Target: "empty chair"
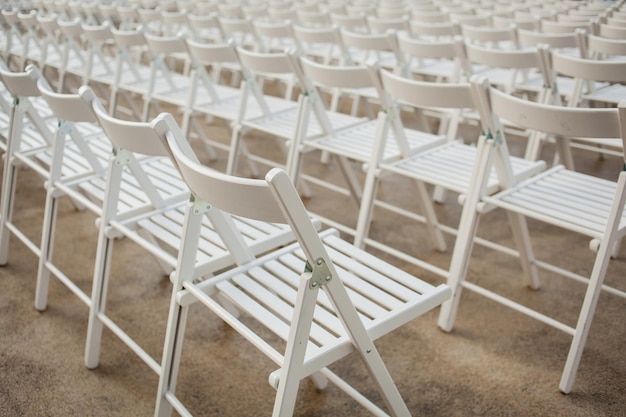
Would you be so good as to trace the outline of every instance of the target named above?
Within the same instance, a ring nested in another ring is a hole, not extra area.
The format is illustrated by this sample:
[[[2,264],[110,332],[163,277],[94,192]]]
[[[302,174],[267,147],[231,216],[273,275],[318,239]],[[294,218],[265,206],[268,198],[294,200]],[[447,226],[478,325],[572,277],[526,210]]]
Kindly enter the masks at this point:
[[[605,106],[616,107],[626,94],[626,88],[623,84],[626,79],[626,61],[600,60],[580,58],[558,53],[544,49],[545,59],[552,78],[558,76],[572,78],[574,84],[567,102],[568,107]],[[589,141],[582,137],[578,138],[572,134],[571,143],[567,144],[568,140],[564,139],[557,142],[561,162],[570,169],[574,169],[574,161],[570,150],[570,146],[581,148],[620,157],[623,153],[622,148],[622,141],[617,138],[608,138],[600,144],[596,141]]]
[[[87,82],[87,60],[87,52],[83,47],[83,30],[79,18],[71,21],[66,21],[58,20],[59,28],[63,38],[62,57],[59,69],[58,92],[64,92],[69,74],[78,78],[78,84],[82,85]]]
[[[300,45],[300,54],[307,56],[327,64],[332,63],[343,64],[347,64],[351,62],[351,58],[342,42],[340,33],[338,27],[331,25],[324,27],[310,27],[297,24],[293,26],[294,35]]]
[[[196,279],[191,259],[198,248],[197,227],[202,221],[203,214],[188,206],[185,225],[186,239],[182,243],[168,323],[168,336],[164,349],[163,370],[159,384],[156,415],[166,417],[174,409],[182,415],[192,415],[175,395],[186,318],[189,305],[199,302],[221,318],[266,355],[280,368],[269,376],[270,384],[277,390],[274,406],[274,416],[293,415],[300,380],[313,375],[321,387],[327,377],[369,410],[379,415],[384,412],[326,367],[355,350],[364,362],[388,410],[394,415],[410,415],[372,341],[384,334],[435,307],[449,296],[446,286],[432,286],[354,247],[341,239],[331,230],[318,235],[289,177],[280,169],[271,170],[264,180],[243,179],[222,174],[200,165],[170,117],[162,117],[154,127],[167,142],[177,165],[192,191],[195,201],[205,201],[213,207],[235,215],[290,225],[299,242],[255,258],[245,245],[234,245],[241,240],[232,231],[223,240],[232,242],[231,250],[239,255],[237,267],[199,283]],[[276,335],[281,343],[276,345],[264,337],[257,325]],[[239,314],[233,314],[233,305]]]
[[[467,43],[493,48],[508,49],[518,49],[519,45],[517,37],[517,30],[513,27],[490,27],[474,26],[466,24],[460,25],[462,35]]]
[[[107,309],[107,295],[110,281],[115,278],[111,273],[114,243],[121,237],[127,238],[154,257],[166,276],[174,270],[182,236],[183,209],[189,198],[189,190],[168,157],[168,152],[148,122],[130,122],[112,117],[104,109],[89,87],[83,87],[80,92],[86,107],[93,109],[100,124],[112,143],[105,181],[102,185],[103,204],[99,224],[98,242],[96,252],[85,355],[85,363],[88,368],[98,367],[102,335],[104,327],[112,331],[156,373],[160,372],[160,364],[123,327],[123,323],[115,322],[112,309]],[[235,263],[238,255],[229,251],[228,246],[216,233],[214,228],[231,227],[241,230],[242,237],[253,254],[264,252],[291,241],[293,237],[290,231],[281,226],[241,219],[226,218],[218,213],[210,212],[211,221],[205,221],[198,230],[202,236],[201,248],[191,257],[199,276],[208,276]],[[203,212],[209,208],[202,206],[197,209]]]
[[[111,25],[107,20],[102,25],[82,25],[83,34],[87,43],[85,74],[84,82],[89,84],[100,93],[100,97],[107,97],[110,91],[103,91],[103,87],[110,89],[114,83],[116,66],[116,60],[114,56],[115,47],[113,43],[113,36],[110,29]]]
[[[342,42],[349,54],[353,63],[363,65],[373,61],[382,67],[400,71],[404,70],[404,64],[398,48],[394,31],[382,33],[361,33],[352,31],[342,28],[341,33]],[[367,105],[378,100],[378,94],[373,87],[369,89],[351,89],[337,90],[334,94],[330,108],[333,110],[338,110],[338,101],[341,96],[349,96],[353,99],[351,114],[356,115],[360,101],[363,100]],[[367,107],[370,116],[373,117],[371,110]]]
[[[57,213],[61,198],[68,198],[78,207],[83,210],[87,209],[96,216],[102,215],[104,177],[106,173],[106,167],[110,151],[110,142],[100,127],[96,125],[95,115],[78,94],[63,94],[54,92],[43,77],[39,76],[36,81],[40,93],[57,120],[54,139],[49,154],[49,173],[46,185],[46,196],[43,221],[35,302],[35,307],[39,310],[44,310],[47,305],[47,294],[51,275],[54,276],[79,297],[84,304],[90,307],[90,297],[57,264],[53,256],[61,251],[55,238]],[[129,202],[134,200],[126,194],[124,200]]]
[[[41,66],[45,58],[45,46],[43,36],[41,36],[38,26],[37,15],[36,10],[32,10],[27,13],[21,12],[17,15],[24,30],[24,34],[22,36],[24,43],[23,48],[23,67],[25,67],[29,61]]]
[[[522,181],[510,176],[510,162],[501,151],[503,133],[497,119],[504,118],[527,128],[566,138],[573,135],[596,139],[600,142],[605,138],[619,138],[626,141],[626,134],[622,125],[626,112],[624,107],[605,109],[575,108],[543,104],[520,99],[491,88],[481,87],[477,92],[483,95],[482,111],[488,124],[484,128],[488,138],[477,150],[484,167],[477,166],[471,179],[476,186],[466,197],[455,253],[459,258],[452,262],[457,266],[447,281],[453,290],[453,298],[442,306],[439,321],[440,327],[446,331],[452,330],[463,288],[471,290],[573,336],[559,388],[564,394],[571,391],[578,366],[603,284],[610,258],[624,234],[624,203],[626,199],[626,173],[620,172],[617,182],[571,171],[560,164]],[[476,204],[480,200],[490,207],[504,209],[507,213],[514,235],[518,257],[531,268],[525,272],[530,288],[539,288],[538,269],[542,268],[586,283],[587,288],[576,326],[570,326],[554,318],[557,312],[549,316],[498,294],[495,290],[482,287],[478,284],[467,280],[466,272],[477,222],[481,212]],[[590,247],[596,254],[589,277],[567,270],[567,252],[559,254],[557,259],[546,259],[549,255],[545,253],[534,253],[526,218],[562,229],[564,233],[578,234],[590,239]],[[493,166],[495,166],[504,188],[494,195],[484,195],[484,185]],[[612,295],[626,296],[623,291],[613,290]]]
[[[433,244],[440,251],[447,249],[443,233],[456,234],[457,225],[449,226],[439,222],[431,198],[425,190],[426,183],[455,194],[466,195],[474,186],[471,175],[474,166],[481,163],[476,152],[476,147],[461,140],[458,129],[464,118],[464,113],[478,110],[478,104],[469,83],[440,83],[411,80],[381,69],[378,73],[384,90],[389,96],[390,101],[394,101],[406,108],[435,108],[444,109],[454,116],[442,133],[446,135],[446,141],[430,148],[407,153],[396,159],[386,159],[382,150],[391,138],[384,134],[378,134],[368,167],[358,221],[355,245],[362,247],[369,246],[382,250],[446,278],[452,273],[452,263],[449,270],[433,265],[414,255],[410,247],[398,248],[392,247],[382,240],[369,237],[375,209],[382,209],[395,215],[402,215],[413,221],[423,222],[432,235],[438,238]],[[401,206],[395,201],[377,201],[377,191],[382,178],[386,178],[392,173],[411,180],[416,189],[416,200],[423,212],[417,213]],[[537,162],[515,157],[512,170],[516,177],[524,177],[541,171],[545,166],[544,162]],[[380,113],[381,133],[401,121],[396,112]],[[499,183],[496,173],[492,171],[484,191],[489,194],[499,190],[503,185]],[[502,151],[508,153],[508,146],[503,142]],[[400,135],[394,140],[401,142],[404,138]]]
[[[11,9],[1,8],[0,13],[4,21],[8,27],[6,31],[6,36],[4,49],[3,51],[5,62],[10,65],[13,60],[18,60],[22,69],[25,67],[24,53],[26,48],[27,41],[24,37],[24,32],[21,25],[21,21],[18,15],[19,11],[15,9]]]
[[[118,106],[119,95],[124,98],[129,109],[136,119],[141,120],[142,113],[129,95],[134,94],[144,95],[148,89],[150,78],[150,67],[143,61],[148,48],[142,28],[138,28],[126,30],[111,28],[111,32],[117,49],[116,59],[115,74],[110,94],[109,107],[109,112],[114,115]]]
[[[426,23],[419,21],[410,21],[410,32],[416,37],[426,39],[450,39],[460,34],[460,27],[457,23],[449,22],[449,21],[433,23]]]
[[[375,119],[355,120],[350,124],[346,116],[332,111],[322,111],[319,107],[321,93],[314,88],[323,89],[356,90],[371,89],[381,103],[382,111],[391,114],[399,113],[399,109],[394,104],[386,101],[382,90],[365,66],[333,66],[320,64],[303,57],[300,61],[302,71],[308,82],[307,93],[300,101],[303,124],[315,118],[324,127],[323,134],[311,137],[299,136],[292,146],[288,171],[291,177],[295,180],[303,169],[304,155],[313,151],[319,151],[335,158],[345,179],[349,195],[356,203],[357,209],[361,202],[362,187],[351,164],[357,162],[358,169],[370,160],[375,148],[376,138],[382,133],[379,123],[381,116]],[[389,132],[389,140],[381,151],[385,160],[394,160],[406,155],[430,148],[445,141],[445,136],[405,128],[396,119],[391,125]],[[354,235],[354,218],[344,224],[326,218],[326,222],[346,233]],[[347,191],[318,179],[307,177],[312,182],[345,194]],[[305,125],[298,129],[302,132],[306,131]]]
[[[227,170],[227,174],[236,174],[239,155],[243,148],[243,135],[252,130],[257,130],[267,133],[277,139],[279,146],[287,159],[287,141],[293,141],[298,133],[298,125],[299,117],[298,104],[294,101],[266,94],[258,81],[260,77],[277,75],[282,77],[287,76],[298,77],[297,70],[291,56],[284,52],[278,53],[259,53],[250,51],[238,46],[236,50],[244,75],[241,87],[242,91],[237,118],[233,123],[233,130]],[[285,162],[273,161],[258,155],[248,155],[251,159],[269,166],[284,165]],[[322,134],[322,127],[317,123],[312,123],[311,131],[307,135]]]
[[[454,82],[459,81],[461,72],[460,58],[458,52],[455,41],[451,39],[428,39],[428,40],[412,37],[408,32],[397,32],[397,39],[398,50],[402,55],[401,60],[407,68],[402,70],[406,76],[412,75],[417,78],[424,78],[428,80],[443,81],[450,81]]]
[[[626,61],[626,39],[615,39],[599,36],[582,31],[578,31],[579,42],[581,49],[581,57],[602,60],[607,60]]]
[[[608,38],[617,39],[622,39],[620,40],[626,39],[626,28],[618,26],[610,25],[602,23],[598,25],[598,29],[595,32],[597,35]]]
[[[0,63],[0,77],[12,100],[9,116],[9,123],[3,168],[2,193],[0,200],[0,265],[6,265],[8,260],[10,236],[15,236],[32,252],[39,258],[41,253],[39,244],[26,235],[14,221],[14,203],[16,195],[17,177],[21,167],[27,167],[37,173],[43,182],[48,180],[50,175],[50,160],[49,153],[52,148],[57,122],[52,113],[41,98],[35,82],[40,75],[36,67],[30,65],[25,72],[11,72],[1,60]]]

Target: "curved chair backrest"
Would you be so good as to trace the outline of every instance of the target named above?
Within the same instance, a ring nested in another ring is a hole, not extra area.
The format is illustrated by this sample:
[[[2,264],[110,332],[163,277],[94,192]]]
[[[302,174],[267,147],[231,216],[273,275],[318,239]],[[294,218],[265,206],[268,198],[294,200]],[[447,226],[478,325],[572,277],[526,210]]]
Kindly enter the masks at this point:
[[[525,128],[536,130],[563,137],[601,138],[622,138],[620,114],[617,108],[576,108],[554,105],[548,105],[518,98],[500,91],[494,88],[490,88],[488,97],[489,109],[497,116]]]
[[[199,63],[206,65],[210,65],[218,63],[238,63],[239,60],[233,43],[214,44],[210,44],[187,39],[187,46],[192,57]]]
[[[236,177],[224,174],[199,164],[195,155],[187,143],[185,138],[171,131],[176,128],[176,123],[171,116],[161,115],[154,122],[155,129],[162,132],[167,131],[167,142],[176,166],[193,194],[199,198],[224,211],[238,216],[276,223],[286,223],[285,218],[272,193],[266,181]]]
[[[550,60],[552,68],[556,73],[587,80],[614,82],[626,82],[626,61],[605,61],[575,57],[564,54],[560,54],[553,51],[550,55]]]
[[[180,35],[168,35],[162,36],[146,33],[144,36],[147,43],[152,53],[159,55],[183,54],[187,54],[187,50],[184,36]]]
[[[41,95],[37,87],[36,82],[41,76],[40,71],[34,65],[29,65],[24,72],[11,72],[6,66],[3,61],[0,61],[0,78],[9,92],[15,97],[37,97]]]
[[[545,33],[519,29],[517,34],[520,46],[527,46],[536,47],[540,44],[544,44],[548,45],[552,48],[558,49],[571,48],[578,48],[577,37],[574,30],[564,33]]]
[[[525,69],[538,68],[542,69],[539,52],[536,48],[530,48],[509,50],[497,49],[466,43],[465,50],[467,58],[472,62],[494,67],[517,69]]]
[[[91,88],[87,86],[83,86],[79,91],[80,96],[89,107],[92,108],[101,126],[113,144],[118,149],[123,149],[144,155],[159,156],[169,156],[168,150],[163,144],[158,136],[152,128],[151,124],[146,122],[135,122],[118,119],[109,115],[100,102]]]
[[[413,58],[421,59],[426,58],[438,58],[453,59],[457,57],[457,50],[454,41],[450,39],[438,40],[427,40],[411,37],[409,33],[405,32],[398,32],[397,37],[398,47],[401,52],[408,55]]]
[[[446,83],[430,82],[414,80],[399,76],[381,68],[380,74],[383,87],[385,91],[397,100],[411,105],[417,107],[429,107],[469,109],[477,108],[475,100],[469,83]]]
[[[256,73],[277,74],[294,73],[296,70],[291,59],[287,53],[278,52],[276,53],[263,53],[253,52],[239,46],[237,46],[236,51],[242,66],[244,69],[248,69]]]
[[[603,37],[615,39],[626,39],[626,27],[617,26],[605,24],[600,24],[598,27],[597,34]]]
[[[142,46],[146,44],[146,42],[142,27],[137,27],[136,29],[122,30],[112,27],[111,32],[117,46],[124,49],[138,46]]]
[[[82,24],[82,30],[85,36],[90,42],[97,43],[101,43],[114,38],[111,32],[111,24],[108,20],[99,25],[90,25]]]
[[[78,94],[61,94],[53,91],[43,76],[37,80],[37,85],[42,97],[46,102],[56,117],[62,120],[74,122],[88,122],[93,123],[97,122],[96,116],[90,107],[85,105],[84,99]]]
[[[315,83],[330,88],[346,88],[351,89],[368,88],[374,85],[366,67],[362,65],[345,66],[327,65],[315,62],[305,57],[301,57],[300,62],[304,75],[310,79]]]

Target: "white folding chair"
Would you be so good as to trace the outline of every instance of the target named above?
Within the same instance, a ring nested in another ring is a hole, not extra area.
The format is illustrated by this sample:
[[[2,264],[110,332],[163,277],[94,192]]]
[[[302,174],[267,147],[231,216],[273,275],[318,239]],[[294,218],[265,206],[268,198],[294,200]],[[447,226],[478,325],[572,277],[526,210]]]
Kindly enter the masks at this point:
[[[22,166],[28,167],[38,174],[44,182],[48,180],[50,171],[49,154],[54,142],[54,132],[56,128],[56,120],[50,110],[42,100],[36,82],[40,75],[36,67],[30,65],[26,72],[12,72],[0,60],[0,77],[5,87],[11,95],[12,101],[9,118],[9,124],[3,170],[2,189],[2,195],[0,199],[0,265],[4,265],[8,262],[9,242],[11,234],[16,237],[39,258],[41,248],[27,236],[13,220],[13,210],[17,181],[17,176]]]
[[[460,227],[452,263],[455,267],[447,280],[453,291],[453,298],[442,306],[439,321],[440,327],[446,331],[452,331],[461,295],[462,289],[471,290],[574,336],[559,387],[564,394],[570,392],[600,294],[610,258],[626,232],[624,208],[626,197],[626,173],[622,171],[617,182],[575,172],[559,165],[524,180],[517,179],[510,175],[511,165],[502,148],[504,137],[499,119],[503,118],[525,127],[561,137],[577,136],[597,139],[600,143],[605,138],[620,138],[626,140],[623,124],[626,114],[625,107],[606,109],[575,108],[543,104],[517,98],[483,84],[476,84],[476,92],[481,96],[482,112],[484,116],[486,137],[477,150],[481,164],[476,164],[471,179],[474,186],[466,196]],[[529,287],[539,288],[538,267],[587,283],[587,291],[583,301],[577,325],[573,327],[547,315],[509,299],[465,278],[478,219],[483,211],[481,207],[503,209],[507,212],[522,265],[528,265],[531,270],[525,270]],[[554,259],[543,261],[533,253],[526,219],[531,219],[591,238],[590,248],[597,253],[589,278],[567,270],[567,259],[561,259],[561,265]],[[489,174],[495,166],[503,188],[492,196],[485,192]],[[611,293],[626,298],[626,292],[615,289]]]
[[[57,121],[54,139],[50,151],[45,154],[49,165],[49,173],[46,183],[46,196],[43,220],[35,300],[35,309],[44,310],[47,306],[49,281],[52,274],[78,297],[85,305],[90,306],[90,297],[54,262],[53,254],[59,252],[59,245],[55,243],[56,219],[61,198],[68,197],[80,210],[89,209],[96,217],[102,215],[103,192],[102,188],[110,149],[110,142],[100,127],[96,125],[96,118],[92,111],[78,94],[63,94],[54,92],[43,77],[39,76],[35,81],[41,95]]]
[[[31,10],[28,12],[18,12],[17,16],[20,21],[20,25],[24,30],[23,38],[24,42],[23,59],[23,68],[29,63],[34,63],[40,67],[44,61],[45,56],[43,38],[40,33],[38,26],[37,16],[38,14],[36,10]]]
[[[124,324],[115,322],[106,308],[113,246],[116,239],[126,237],[153,256],[166,274],[171,273],[176,266],[176,259],[183,237],[182,233],[183,209],[189,198],[189,190],[168,157],[168,151],[148,122],[130,122],[112,117],[103,108],[91,89],[84,87],[80,92],[86,106],[93,109],[100,124],[113,144],[103,191],[104,201],[100,221],[85,356],[86,367],[93,368],[98,365],[102,334],[105,326],[117,336],[155,372],[159,373],[161,368],[158,362],[128,333],[122,328]],[[202,236],[199,250],[192,256],[198,276],[208,276],[235,263],[238,255],[228,251],[228,243],[223,241],[213,229],[228,226],[240,230],[246,243],[255,255],[292,241],[293,237],[286,228],[261,222],[226,218],[217,213],[210,212],[210,221],[205,221],[198,230]],[[203,212],[208,208],[204,206],[197,209]]]
[[[395,99],[400,105],[422,108],[456,109],[457,117],[451,120],[446,133],[447,139],[445,143],[428,149],[406,154],[398,160],[386,160],[382,150],[389,139],[385,132],[393,123],[400,123],[399,116],[393,112],[381,113],[379,117],[381,125],[368,167],[360,210],[355,245],[362,247],[369,246],[382,250],[443,277],[448,277],[452,272],[453,265],[447,270],[431,264],[411,254],[411,248],[398,248],[369,237],[373,214],[376,206],[397,215],[401,215],[416,221],[424,222],[434,236],[439,236],[435,247],[441,251],[446,250],[446,243],[441,234],[446,233],[458,236],[457,231],[462,225],[462,219],[458,226],[449,226],[439,222],[425,187],[426,184],[461,195],[466,195],[475,185],[471,178],[473,167],[481,162],[474,145],[467,144],[458,139],[458,125],[463,119],[463,111],[477,111],[478,105],[469,83],[437,83],[412,80],[401,77],[384,70],[379,70],[380,81],[391,102]],[[386,178],[391,173],[413,180],[417,188],[419,201],[423,213],[416,213],[403,207],[392,201],[377,201],[377,189],[382,178]],[[545,163],[532,161],[517,157],[513,161],[512,175],[519,177],[529,176],[540,171],[545,167]],[[486,193],[494,193],[502,187],[495,172],[490,172]],[[396,141],[403,140],[402,136],[397,136]],[[505,143],[502,148],[509,151]]]
[[[236,50],[244,76],[241,87],[242,92],[237,117],[233,124],[233,131],[226,173],[235,174],[244,134],[251,130],[257,130],[267,133],[277,139],[278,145],[287,158],[287,150],[286,141],[291,141],[296,138],[299,118],[298,104],[294,101],[268,94],[263,91],[263,87],[259,82],[259,78],[275,74],[279,76],[289,75],[298,77],[293,58],[285,52],[277,53],[260,53],[249,51],[237,45]],[[284,165],[284,162],[270,160],[259,155],[248,154],[248,157],[252,160],[268,166]],[[323,128],[317,123],[311,123],[311,130],[308,135],[320,134]]]
[[[585,59],[557,53],[544,47],[545,60],[551,77],[563,76],[572,78],[574,84],[567,103],[568,107],[595,106],[605,106],[616,107],[626,94],[626,88],[623,84],[626,80],[626,61]],[[591,142],[582,137],[578,138],[573,134],[571,139],[562,139],[556,143],[561,163],[573,170],[575,165],[570,147],[574,147],[598,152],[603,155],[623,156],[622,141],[618,138],[608,139],[600,143],[592,140]]]
[[[236,215],[264,221],[288,224],[299,242],[255,258],[232,229],[223,240],[231,242],[231,251],[239,254],[237,267],[200,283],[196,281],[192,260],[198,246],[197,230],[203,215],[189,204],[186,211],[185,236],[181,248],[171,306],[155,415],[163,417],[169,416],[173,408],[182,415],[192,415],[175,395],[183,343],[183,337],[189,304],[199,302],[215,313],[280,367],[269,375],[270,384],[277,390],[273,416],[289,416],[293,414],[300,380],[320,373],[376,415],[385,415],[381,409],[332,372],[326,367],[355,350],[364,362],[388,410],[394,415],[410,414],[378,353],[373,340],[435,307],[449,296],[446,285],[436,287],[395,268],[342,240],[331,230],[318,235],[289,177],[280,169],[272,169],[263,180],[244,179],[221,174],[200,164],[170,117],[163,117],[155,125],[155,129],[168,144],[177,166],[191,189],[194,201]],[[257,323],[278,337],[279,345],[255,330]],[[324,378],[317,376],[319,385],[325,385]],[[231,312],[234,305],[239,312],[239,317]]]
[[[478,26],[463,24],[460,27],[462,36],[467,43],[490,48],[507,49],[518,49],[519,46],[517,36],[517,31],[515,27],[502,27]]]
[[[398,49],[402,55],[401,62],[406,67],[400,71],[406,76],[412,76],[418,78],[434,79],[434,81],[443,81],[458,82],[460,78],[461,68],[457,48],[453,39],[430,39],[426,40],[414,37],[408,32],[398,32],[396,35]]]
[[[337,63],[338,64],[349,64],[351,59],[342,42],[340,33],[337,26],[318,27],[310,27],[299,24],[293,26],[294,35],[301,46],[300,53],[304,55],[320,61],[325,64]]]
[[[314,151],[319,151],[335,158],[346,181],[348,191],[317,178],[307,175],[307,181],[321,185],[344,194],[348,194],[359,206],[362,195],[362,187],[351,165],[357,163],[360,169],[362,164],[367,163],[371,158],[377,135],[381,134],[377,119],[367,119],[351,117],[345,114],[319,108],[321,94],[316,88],[353,91],[368,89],[373,90],[376,97],[382,104],[382,111],[390,114],[399,113],[399,108],[379,97],[382,93],[382,89],[377,83],[377,78],[372,77],[367,67],[361,65],[351,66],[334,66],[317,63],[302,56],[299,61],[307,83],[307,91],[299,101],[301,118],[299,131],[305,133],[309,119],[319,120],[324,133],[312,137],[298,136],[292,146],[288,166],[288,173],[296,181],[301,173],[305,154]],[[427,149],[445,141],[444,136],[411,129],[405,129],[397,120],[391,123],[390,137],[383,151],[385,160],[393,160],[417,151]],[[325,218],[326,222],[346,233],[354,235],[354,228]],[[401,137],[396,142],[395,137]]]
[[[108,110],[113,116],[118,109],[118,101],[120,95],[124,98],[129,109],[137,120],[141,120],[142,113],[130,96],[132,94],[143,96],[147,91],[149,85],[151,68],[144,62],[144,58],[147,51],[147,44],[144,36],[142,27],[138,27],[134,29],[124,30],[111,27],[111,31],[117,49],[114,81],[111,87],[110,97]]]
[[[85,84],[88,76],[87,70],[88,53],[83,44],[84,42],[82,25],[80,19],[75,19],[71,21],[58,20],[58,25],[63,38],[62,57],[59,69],[58,92],[64,92],[69,74],[77,78],[79,86]]]
[[[108,97],[110,90],[114,83],[115,78],[116,60],[115,56],[116,50],[112,33],[110,29],[111,25],[107,20],[100,25],[81,25],[87,45],[85,75],[83,82],[90,85],[99,92],[101,97]],[[101,87],[106,87],[109,91],[103,92]]]
[[[21,25],[21,22],[18,16],[19,10],[2,8],[0,12],[5,23],[7,24],[8,28],[6,32],[6,40],[3,53],[5,62],[9,65],[16,60],[19,62],[20,69],[23,69],[25,65],[24,54],[26,47],[27,41],[24,37],[24,32]]]

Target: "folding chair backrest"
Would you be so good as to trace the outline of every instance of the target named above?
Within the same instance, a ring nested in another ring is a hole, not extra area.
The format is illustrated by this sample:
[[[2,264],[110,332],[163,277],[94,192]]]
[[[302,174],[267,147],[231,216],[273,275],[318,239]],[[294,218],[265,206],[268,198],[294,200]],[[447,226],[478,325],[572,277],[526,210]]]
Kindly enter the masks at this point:
[[[516,49],[520,45],[518,44],[517,31],[513,27],[486,27],[463,24],[461,27],[461,33],[468,43],[476,44],[493,47],[505,47],[511,49]]]
[[[97,123],[97,120],[92,109],[86,106],[82,98],[77,94],[60,94],[53,91],[50,87],[45,79],[42,77],[37,80],[37,87],[41,95],[54,114],[59,120],[75,122]]]
[[[570,33],[574,33],[578,29],[591,29],[591,22],[587,21],[581,22],[577,21],[571,22],[559,22],[547,20],[543,19],[541,23],[541,31],[545,33],[560,34]]]
[[[39,77],[39,72],[36,67],[32,66],[28,67],[25,72],[14,72],[9,70],[3,62],[0,65],[0,77],[9,92],[15,97],[38,97],[40,94],[35,82]]]
[[[141,122],[124,121],[113,117],[104,109],[91,89],[84,87],[80,91],[81,96],[89,105],[93,110],[99,122],[116,149],[125,150],[143,155],[158,156],[169,156],[169,152],[162,144],[159,138],[149,124]]]
[[[316,84],[331,88],[345,88],[356,89],[373,87],[373,82],[366,67],[361,65],[345,66],[334,66],[317,63],[303,56],[300,60],[304,74]]]
[[[181,174],[193,194],[200,199],[223,211],[234,215],[267,222],[289,224],[292,228],[311,262],[325,253],[314,226],[295,188],[286,173],[280,169],[272,169],[266,176],[266,181],[230,176],[198,164],[196,158],[184,137],[169,133],[167,137],[170,151]],[[170,130],[174,122],[172,117],[155,119],[155,129],[163,131],[163,129]],[[308,244],[312,238],[315,243],[312,249]],[[311,250],[318,252],[312,255]]]
[[[265,181],[248,179],[226,175],[207,167],[201,167],[194,161],[195,157],[188,152],[183,151],[184,144],[172,141],[170,136],[170,147],[177,166],[193,194],[199,198],[210,203],[214,207],[234,215],[275,223],[285,223],[285,218],[275,199]],[[248,202],[255,201],[253,205]]]
[[[239,59],[244,70],[249,70],[253,73],[280,74],[293,73],[297,70],[293,65],[292,61],[286,53],[259,53],[250,51],[245,49],[238,45],[236,49]]]
[[[323,63],[331,63],[334,59],[340,64],[351,64],[351,58],[341,38],[338,26],[332,25],[321,27],[310,27],[297,24],[293,26],[294,35],[301,46],[303,54],[316,55],[320,56]]]
[[[254,21],[253,26],[258,38],[262,44],[262,50],[270,52],[274,50],[281,51],[290,48],[302,49],[295,35],[293,27],[293,22],[289,20],[277,22],[271,21]]]
[[[188,22],[189,29],[191,34],[191,38],[198,41],[202,40],[215,41],[219,41],[223,40],[222,34],[215,14],[203,14],[187,13],[186,17]]]
[[[483,102],[488,103],[488,111],[499,118],[507,120],[526,128],[540,131],[562,137],[575,137],[595,139],[612,138],[622,138],[622,142],[626,141],[626,131],[622,131],[621,126],[626,119],[616,109],[598,108],[576,108],[544,104],[518,98],[492,88],[488,90],[488,98]],[[490,128],[494,135],[498,127],[493,124]]]
[[[577,78],[588,80],[615,82],[622,82],[626,81],[626,62],[612,61],[603,61],[574,57],[553,52],[550,55],[550,60],[553,70],[557,73]]]
[[[468,109],[476,108],[475,101],[469,83],[440,83],[412,80],[397,75],[383,69],[379,71],[384,91],[400,102],[416,107],[426,108],[430,107]]]
[[[330,13],[330,17],[332,24],[337,25],[340,29],[345,30],[356,32],[369,32],[366,19],[365,14],[347,15],[342,15],[334,13]]]
[[[399,31],[406,31],[410,30],[409,20],[406,16],[395,18],[384,18],[368,15],[366,19],[368,26],[371,32],[376,33],[385,33],[390,30]]]
[[[598,27],[596,34],[603,37],[614,39],[626,39],[626,27],[612,25],[601,23]]]
[[[519,42],[521,47],[527,46],[536,47],[541,44],[545,44],[555,49],[563,49],[578,48],[577,38],[574,31],[563,33],[544,33],[521,29],[518,29],[517,33]]]
[[[411,21],[411,33],[419,38],[433,39],[448,39],[458,35],[460,35],[460,27],[457,23],[453,23],[449,21],[438,23],[425,23],[417,21]]]
[[[188,38],[186,42],[191,55],[199,64],[206,65],[211,65],[223,63],[238,63],[239,60],[233,43],[223,43],[209,44],[202,42],[198,42]]]
[[[332,25],[333,23],[329,12],[325,11],[311,12],[296,10],[297,18],[297,22],[303,26],[310,27],[327,27]]]
[[[620,39],[615,39],[589,34],[581,34],[584,38],[586,42],[585,44],[587,52],[587,57],[591,58],[602,59],[619,56],[626,57],[626,38]]]
[[[245,47],[254,50],[259,50],[261,43],[254,29],[251,18],[242,18],[219,16],[218,19],[219,26],[224,40],[232,40],[239,46]]]

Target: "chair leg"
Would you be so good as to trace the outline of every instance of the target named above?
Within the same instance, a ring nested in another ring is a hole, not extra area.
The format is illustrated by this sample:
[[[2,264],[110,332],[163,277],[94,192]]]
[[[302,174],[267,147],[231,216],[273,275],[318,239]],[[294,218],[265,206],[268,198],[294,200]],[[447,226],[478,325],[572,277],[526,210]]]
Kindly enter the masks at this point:
[[[11,222],[13,210],[13,205],[15,197],[15,192],[17,177],[18,167],[13,164],[8,153],[5,162],[4,177],[2,189],[2,196],[0,200],[0,265],[5,266],[8,262],[8,257],[10,234],[7,224]]]
[[[523,215],[511,212],[507,212],[507,214],[514,238],[518,251],[524,276],[526,277],[529,287],[533,289],[539,289],[540,285],[537,268],[528,230],[526,219]]]
[[[446,252],[447,247],[443,233],[439,227],[438,219],[430,196],[424,183],[416,180],[414,182],[417,188],[418,196],[417,200],[421,211],[424,215],[426,219],[426,226],[430,237],[436,249],[441,252]]]
[[[192,210],[188,204],[185,216],[185,223],[189,226],[184,229],[184,233],[181,239],[181,247],[178,254],[176,277],[171,299],[161,364],[161,370],[159,378],[158,392],[155,411],[155,417],[170,417],[172,410],[172,404],[166,397],[168,393],[174,394],[177,381],[177,376],[181,358],[188,307],[180,304],[177,297],[179,292],[183,287],[184,280],[193,278],[193,271],[203,217],[202,213],[194,214]]]
[[[242,127],[238,124],[234,124],[232,134],[231,141],[231,145],[228,158],[226,172],[229,175],[236,175],[237,163],[240,150],[240,143],[242,140]]]
[[[363,194],[359,211],[355,235],[354,244],[358,248],[363,249],[368,236],[372,220],[377,191],[379,183],[379,178],[374,167],[369,167],[363,190]]]
[[[96,258],[95,268],[92,292],[86,343],[85,350],[85,364],[87,368],[92,369],[98,367],[101,343],[101,339],[104,325],[98,316],[105,311],[106,297],[114,239],[105,236],[104,227],[101,227]]]
[[[41,252],[39,260],[35,300],[35,308],[40,311],[46,310],[47,306],[48,291],[51,273],[46,264],[52,260],[53,252],[54,234],[58,209],[58,200],[53,195],[55,189],[51,186],[48,192],[45,208],[41,244]]]
[[[596,262],[593,269],[579,316],[574,335],[567,358],[559,386],[559,389],[566,394],[570,393],[574,383],[577,372],[596,308],[604,279],[609,262],[611,248],[609,244],[603,244],[599,252],[596,257]]]
[[[567,394],[571,391],[595,311],[613,249],[618,240],[617,231],[624,208],[626,197],[626,173],[621,171],[617,185],[617,193],[607,222],[608,226],[598,250],[579,317],[562,376],[559,387],[562,392]]]
[[[462,214],[468,213],[461,217],[460,223],[453,251],[447,283],[453,292],[451,298],[442,304],[438,320],[438,324],[441,329],[447,332],[452,331],[462,291],[463,284],[467,271],[480,216],[476,210],[464,210]]]
[[[155,410],[155,417],[170,417],[173,409],[172,404],[167,400],[166,395],[175,392],[183,345],[184,335],[189,308],[181,306],[176,300],[177,292],[173,292],[170,309],[166,333],[165,344],[162,360],[160,377]]]

